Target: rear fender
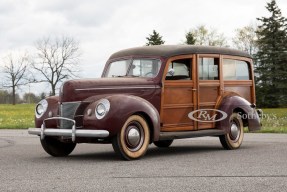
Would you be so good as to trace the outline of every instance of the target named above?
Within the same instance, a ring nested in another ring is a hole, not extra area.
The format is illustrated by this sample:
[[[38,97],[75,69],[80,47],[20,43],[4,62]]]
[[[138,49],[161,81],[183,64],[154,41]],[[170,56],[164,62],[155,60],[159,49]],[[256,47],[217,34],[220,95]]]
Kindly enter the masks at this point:
[[[251,103],[249,102],[245,99],[241,97],[236,95],[231,95],[233,96],[227,96],[223,98],[220,104],[218,109],[225,112],[227,114],[227,118],[223,120],[217,122],[216,127],[223,130],[227,133],[230,131],[229,120],[232,113],[237,112],[238,114],[241,118],[242,119],[245,126],[248,126],[249,131],[253,131],[260,130],[261,128],[260,119],[258,114],[256,108],[252,107]]]

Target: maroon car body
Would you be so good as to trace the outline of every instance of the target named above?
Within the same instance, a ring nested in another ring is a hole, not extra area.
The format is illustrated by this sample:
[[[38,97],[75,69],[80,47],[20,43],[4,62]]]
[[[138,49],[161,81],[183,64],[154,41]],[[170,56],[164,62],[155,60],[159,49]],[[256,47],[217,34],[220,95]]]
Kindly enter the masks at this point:
[[[168,147],[174,139],[202,136],[218,136],[224,148],[229,149],[237,149],[241,145],[243,137],[243,126],[248,126],[250,131],[260,130],[260,124],[258,112],[255,108],[255,94],[253,69],[251,57],[244,52],[223,48],[195,46],[153,46],[134,48],[120,51],[112,55],[107,62],[101,78],[93,79],[70,80],[63,83],[59,96],[49,97],[39,103],[36,107],[35,128],[30,128],[29,133],[41,136],[41,143],[46,152],[53,156],[65,156],[72,152],[77,143],[112,143],[116,153],[125,159],[136,159],[144,155],[149,144],[153,142],[157,147]]]

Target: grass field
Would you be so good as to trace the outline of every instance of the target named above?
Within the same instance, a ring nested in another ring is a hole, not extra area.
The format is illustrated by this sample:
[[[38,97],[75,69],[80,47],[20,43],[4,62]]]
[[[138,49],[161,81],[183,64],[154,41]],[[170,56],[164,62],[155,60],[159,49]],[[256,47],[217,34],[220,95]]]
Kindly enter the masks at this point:
[[[34,110],[35,104],[20,104],[15,106],[11,105],[0,105],[0,129],[25,129],[29,127],[34,127]],[[287,108],[275,108],[273,109],[263,109],[263,115],[262,124],[263,126],[260,132],[265,133],[287,133]]]
[[[269,109],[262,109],[263,111],[262,124],[262,128],[260,132],[265,133],[263,132],[272,133],[287,133],[287,108],[271,108]]]
[[[21,104],[15,105],[1,104],[0,107],[0,129],[24,129],[30,127],[34,127],[34,110],[35,104]]]

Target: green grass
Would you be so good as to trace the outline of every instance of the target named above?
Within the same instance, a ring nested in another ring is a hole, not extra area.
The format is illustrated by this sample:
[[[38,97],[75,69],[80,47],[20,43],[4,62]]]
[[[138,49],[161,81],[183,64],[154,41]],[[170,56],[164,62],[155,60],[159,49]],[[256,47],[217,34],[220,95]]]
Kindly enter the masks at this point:
[[[271,108],[269,109],[262,109],[263,111],[262,124],[262,128],[260,132],[265,133],[287,133],[287,108]]]
[[[0,104],[0,129],[25,129],[29,127],[34,127],[34,110],[35,104],[28,104],[8,105]],[[263,109],[262,128],[259,132],[264,133],[287,133],[287,108],[274,108],[272,109]]]
[[[34,127],[34,110],[35,104],[20,104],[16,105],[2,104],[0,106],[0,129],[25,129],[29,127]]]

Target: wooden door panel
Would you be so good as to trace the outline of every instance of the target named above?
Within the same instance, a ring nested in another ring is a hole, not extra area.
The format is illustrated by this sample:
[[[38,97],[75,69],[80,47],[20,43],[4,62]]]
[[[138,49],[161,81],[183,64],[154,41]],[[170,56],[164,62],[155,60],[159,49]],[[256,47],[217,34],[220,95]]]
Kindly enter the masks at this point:
[[[196,95],[194,85],[194,76],[195,68],[192,62],[193,62],[192,55],[187,56],[177,56],[168,60],[165,70],[166,77],[163,81],[163,85],[161,109],[161,131],[181,131],[194,130],[196,126],[195,125],[193,120],[188,117],[188,114],[194,110],[196,99]],[[169,70],[173,69],[173,74],[169,74]],[[180,78],[181,76],[187,76],[184,79]]]
[[[215,102],[219,94],[219,87],[217,86],[201,86],[200,85],[199,92],[200,98],[199,96],[200,105],[203,105],[204,103]]]
[[[192,85],[194,85],[187,82],[184,86],[182,81],[181,83],[175,84],[173,82],[173,85],[167,84],[165,87],[164,96],[164,100],[162,108],[162,113],[161,117],[162,125],[161,131],[181,131],[194,130],[194,122],[188,116],[188,114],[194,110],[193,88]]]
[[[205,118],[210,122],[206,122],[198,121],[197,124],[197,130],[214,128],[215,126],[214,120],[212,119],[213,115],[214,115],[212,111],[217,106],[215,106],[220,97],[221,93],[221,87],[222,85],[220,75],[221,75],[220,60],[219,55],[199,55],[198,58],[198,68],[202,70],[198,70],[198,107],[201,111],[202,112],[206,112]],[[209,110],[204,110],[207,109]],[[203,117],[204,119],[204,114]]]
[[[165,90],[164,98],[165,104],[192,104],[193,102],[192,91],[192,87],[166,87]]]
[[[162,110],[164,110],[163,121],[164,123],[165,121],[165,126],[180,125],[193,125],[193,121],[189,118],[188,119],[188,114],[194,110],[194,108],[193,107],[181,106],[183,107],[175,106],[173,107],[175,108],[166,108]]]

